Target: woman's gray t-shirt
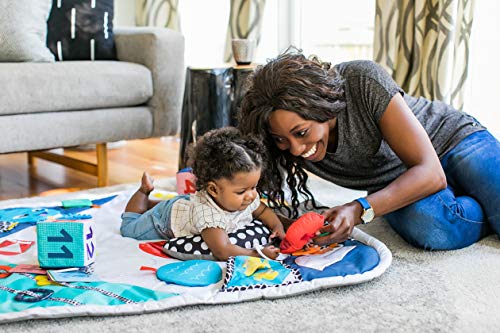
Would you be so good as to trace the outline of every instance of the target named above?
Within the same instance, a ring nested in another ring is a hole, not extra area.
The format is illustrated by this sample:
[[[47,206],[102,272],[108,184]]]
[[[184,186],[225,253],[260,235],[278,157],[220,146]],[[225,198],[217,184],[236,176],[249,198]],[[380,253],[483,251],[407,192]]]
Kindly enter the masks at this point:
[[[313,163],[306,160],[305,165],[307,170],[323,178],[341,186],[372,192],[376,191],[386,186],[405,171],[406,167],[389,146],[383,138],[378,124],[390,101],[395,94],[400,93],[428,134],[440,159],[464,138],[472,133],[486,129],[471,116],[439,101],[431,101],[406,95],[385,70],[379,65],[371,61],[353,61],[339,64],[336,68],[345,81],[345,88],[346,108],[339,113],[337,118],[338,134],[338,141],[335,153],[328,153],[322,161]]]

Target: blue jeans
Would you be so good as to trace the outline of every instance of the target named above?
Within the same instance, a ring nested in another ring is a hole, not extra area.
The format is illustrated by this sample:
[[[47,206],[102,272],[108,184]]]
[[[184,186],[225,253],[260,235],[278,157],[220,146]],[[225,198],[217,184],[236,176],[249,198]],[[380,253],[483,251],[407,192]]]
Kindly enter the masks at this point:
[[[133,238],[140,240],[165,239],[170,239],[175,237],[171,229],[171,213],[173,205],[177,200],[182,199],[189,200],[189,195],[180,195],[165,201],[161,201],[152,208],[141,214],[133,212],[124,212],[122,215],[122,223],[120,228],[121,236]]]
[[[500,236],[500,142],[487,131],[481,131],[472,134],[464,139],[441,159],[441,163],[447,178],[447,188],[391,213],[384,216],[394,230],[408,242],[414,246],[430,250],[449,250],[462,248],[470,245],[493,232]]]

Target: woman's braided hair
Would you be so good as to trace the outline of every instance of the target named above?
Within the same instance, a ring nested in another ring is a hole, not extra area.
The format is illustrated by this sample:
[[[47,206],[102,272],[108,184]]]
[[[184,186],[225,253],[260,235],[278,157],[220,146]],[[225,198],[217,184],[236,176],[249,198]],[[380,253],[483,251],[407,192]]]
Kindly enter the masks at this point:
[[[295,112],[304,119],[323,123],[336,117],[345,107],[344,87],[343,79],[334,68],[330,67],[330,63],[322,63],[317,57],[307,58],[298,49],[292,48],[262,66],[258,66],[248,81],[248,89],[242,101],[241,111],[238,118],[240,131],[245,134],[261,136],[267,149],[266,154],[267,167],[263,171],[258,191],[265,192],[272,203],[281,206],[285,205],[283,186],[285,181],[291,192],[291,200],[292,210],[288,209],[289,216],[298,217],[299,196],[310,199],[314,208],[319,208],[307,186],[308,175],[304,169],[304,159],[294,156],[288,151],[279,150],[269,132],[269,118],[272,112],[279,109]]]
[[[263,169],[263,154],[265,154],[265,148],[261,140],[256,136],[250,136],[244,135],[237,129],[233,127],[227,127],[219,129],[211,130],[198,139],[196,145],[190,147],[188,153],[189,158],[188,165],[192,166],[193,172],[196,176],[197,180],[196,184],[197,190],[205,190],[208,182],[223,178],[231,180],[236,173],[243,172],[250,172],[259,169]]]

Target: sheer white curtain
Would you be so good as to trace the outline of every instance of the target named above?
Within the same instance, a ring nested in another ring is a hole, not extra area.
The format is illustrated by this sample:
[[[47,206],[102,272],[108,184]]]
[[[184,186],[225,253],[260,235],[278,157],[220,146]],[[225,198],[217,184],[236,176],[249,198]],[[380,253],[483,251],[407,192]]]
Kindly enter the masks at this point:
[[[231,0],[228,28],[227,30],[226,43],[224,57],[225,62],[229,62],[232,61],[232,56],[231,41],[233,38],[244,39],[255,39],[258,47],[260,42],[261,30],[264,14],[264,9],[266,4],[266,0]]]
[[[421,96],[434,100],[440,100],[448,103],[459,109],[463,109],[465,90],[465,85],[468,73],[469,44],[474,6],[474,0],[403,0],[397,1],[377,0],[374,47],[374,54],[375,60],[387,69],[392,75],[395,80],[405,91],[414,96]]]
[[[500,3],[496,0],[482,0],[476,1],[474,13],[474,23],[472,29],[470,47],[469,78],[467,84],[465,103],[464,110],[474,116],[482,123],[500,140],[500,108],[498,104],[500,69],[499,61],[500,57],[500,21],[495,13],[500,13]]]

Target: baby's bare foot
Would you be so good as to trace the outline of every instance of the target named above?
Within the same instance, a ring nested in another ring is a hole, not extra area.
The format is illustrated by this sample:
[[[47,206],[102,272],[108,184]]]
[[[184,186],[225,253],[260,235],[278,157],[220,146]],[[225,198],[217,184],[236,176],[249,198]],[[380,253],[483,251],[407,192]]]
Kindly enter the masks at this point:
[[[153,186],[154,180],[147,172],[144,172],[141,181],[141,187],[140,185],[139,191],[140,191],[145,194],[148,195],[154,190],[154,184]]]

